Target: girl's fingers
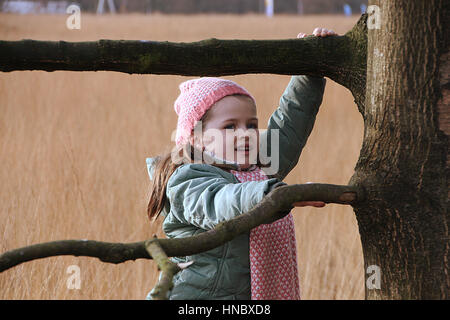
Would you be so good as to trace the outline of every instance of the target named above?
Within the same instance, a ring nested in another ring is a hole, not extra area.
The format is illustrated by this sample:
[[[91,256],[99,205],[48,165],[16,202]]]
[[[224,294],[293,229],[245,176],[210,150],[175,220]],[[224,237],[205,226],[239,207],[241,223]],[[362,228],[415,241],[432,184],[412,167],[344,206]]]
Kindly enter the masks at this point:
[[[322,30],[323,29],[318,27],[314,29],[313,34],[315,36],[317,36],[321,34]]]
[[[320,201],[300,201],[302,202],[297,202],[293,203],[293,206],[298,207],[310,206],[317,207],[324,207],[326,204],[324,202]]]
[[[322,28],[318,27],[314,29],[313,34],[315,36],[324,37],[337,35],[333,30],[324,28]],[[303,33],[299,33],[297,36],[297,38],[303,38],[307,36],[307,34]]]
[[[325,37],[328,36],[336,35],[336,34],[333,30],[324,28],[322,28],[318,27],[314,29],[313,34],[315,36]]]

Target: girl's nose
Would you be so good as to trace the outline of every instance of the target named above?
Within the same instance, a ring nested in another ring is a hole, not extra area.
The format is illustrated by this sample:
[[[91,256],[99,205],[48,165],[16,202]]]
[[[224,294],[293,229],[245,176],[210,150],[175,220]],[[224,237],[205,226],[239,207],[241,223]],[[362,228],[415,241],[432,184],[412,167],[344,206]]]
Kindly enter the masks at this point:
[[[245,125],[244,127],[240,127],[236,128],[235,133],[235,137],[237,137],[239,139],[243,139],[247,137],[248,137],[249,133],[250,133],[247,127]]]
[[[258,138],[258,134],[257,130],[245,128],[245,129],[235,131],[235,133],[234,137],[235,143],[244,143],[246,144],[251,143],[249,144],[256,143],[256,142]]]

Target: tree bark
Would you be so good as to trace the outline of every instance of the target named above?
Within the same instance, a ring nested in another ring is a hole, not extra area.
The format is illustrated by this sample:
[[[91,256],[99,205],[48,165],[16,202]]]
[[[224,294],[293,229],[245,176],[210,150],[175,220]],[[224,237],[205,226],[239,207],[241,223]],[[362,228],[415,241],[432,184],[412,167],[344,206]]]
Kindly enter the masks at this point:
[[[449,290],[448,259],[449,246],[448,223],[448,193],[449,161],[448,157],[449,109],[448,1],[439,0],[419,1],[398,1],[370,1],[380,8],[380,29],[368,29],[368,48],[366,100],[363,113],[365,128],[363,144],[351,183],[362,184],[367,192],[366,200],[354,206],[360,232],[366,270],[371,265],[377,265],[381,271],[381,289],[366,287],[366,297],[370,299],[448,299]]]

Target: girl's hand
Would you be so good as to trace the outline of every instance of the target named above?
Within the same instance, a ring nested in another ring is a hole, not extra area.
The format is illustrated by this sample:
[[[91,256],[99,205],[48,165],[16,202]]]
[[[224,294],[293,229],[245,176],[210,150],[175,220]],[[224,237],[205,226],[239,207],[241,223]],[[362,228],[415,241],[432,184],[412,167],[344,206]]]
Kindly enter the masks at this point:
[[[314,29],[313,34],[314,36],[325,37],[329,36],[333,36],[338,35],[332,30],[330,30],[323,28],[318,27]],[[307,34],[303,33],[299,33],[297,36],[297,38],[303,38],[307,36]]]

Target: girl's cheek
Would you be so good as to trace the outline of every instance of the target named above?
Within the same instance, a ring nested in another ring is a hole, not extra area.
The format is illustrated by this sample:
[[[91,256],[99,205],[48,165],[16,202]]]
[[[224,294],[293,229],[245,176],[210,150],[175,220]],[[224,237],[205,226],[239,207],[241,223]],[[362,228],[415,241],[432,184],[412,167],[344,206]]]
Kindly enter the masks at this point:
[[[226,146],[227,142],[224,137],[220,136],[221,137],[213,136],[204,136],[203,139],[203,143],[204,149],[213,155],[219,157],[223,158],[225,154]]]
[[[204,145],[204,149],[209,152],[213,154],[214,155],[218,154],[217,153],[217,148],[215,146],[214,142],[208,142],[210,143],[205,143]]]

